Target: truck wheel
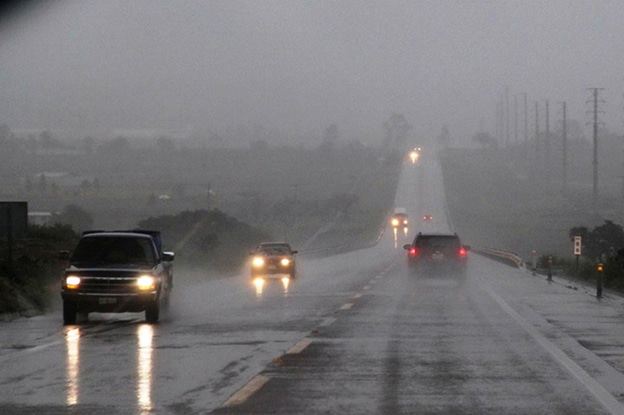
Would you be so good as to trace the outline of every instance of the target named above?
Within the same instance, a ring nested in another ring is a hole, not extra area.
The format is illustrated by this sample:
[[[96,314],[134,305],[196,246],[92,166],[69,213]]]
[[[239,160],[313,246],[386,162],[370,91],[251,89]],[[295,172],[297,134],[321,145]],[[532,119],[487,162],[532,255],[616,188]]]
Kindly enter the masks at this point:
[[[77,307],[76,303],[68,300],[63,300],[63,318],[64,324],[75,324],[76,322],[77,311]]]
[[[154,323],[158,322],[159,318],[159,310],[160,308],[157,300],[149,305],[148,306],[145,311],[145,315],[147,323]]]

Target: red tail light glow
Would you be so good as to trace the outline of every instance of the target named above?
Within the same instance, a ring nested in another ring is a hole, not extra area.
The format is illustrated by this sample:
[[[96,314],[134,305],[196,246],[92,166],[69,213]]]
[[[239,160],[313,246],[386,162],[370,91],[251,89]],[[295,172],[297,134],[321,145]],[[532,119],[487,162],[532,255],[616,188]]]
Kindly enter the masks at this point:
[[[408,252],[409,255],[412,256],[416,256],[420,253],[419,252],[418,248],[414,247],[411,247]]]
[[[458,252],[460,257],[466,257],[467,255],[467,250],[464,248],[460,248]]]

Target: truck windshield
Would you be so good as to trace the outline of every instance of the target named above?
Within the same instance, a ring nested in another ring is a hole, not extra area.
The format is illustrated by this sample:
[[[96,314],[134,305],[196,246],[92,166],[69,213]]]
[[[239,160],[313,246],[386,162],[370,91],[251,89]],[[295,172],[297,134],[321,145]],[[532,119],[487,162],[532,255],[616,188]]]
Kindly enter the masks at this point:
[[[93,237],[82,239],[76,248],[72,257],[72,262],[86,262],[101,263],[124,264],[147,264],[156,262],[156,257],[151,239],[145,238],[119,237]]]

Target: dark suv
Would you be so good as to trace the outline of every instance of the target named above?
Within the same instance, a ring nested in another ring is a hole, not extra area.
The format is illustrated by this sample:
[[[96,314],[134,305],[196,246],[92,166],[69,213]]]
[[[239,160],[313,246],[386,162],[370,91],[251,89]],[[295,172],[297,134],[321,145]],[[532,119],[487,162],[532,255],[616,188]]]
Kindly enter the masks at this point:
[[[59,259],[69,260],[69,264],[64,273],[61,290],[63,305],[63,319],[65,324],[75,324],[77,313],[86,315],[90,312],[144,312],[147,322],[158,322],[160,309],[168,307],[170,294],[172,287],[172,262],[174,258],[173,252],[163,252],[161,246],[160,233],[156,231],[90,231],[83,234],[70,258],[69,251],[60,251]]]
[[[470,245],[463,245],[457,234],[427,234],[419,233],[415,238],[412,244],[407,244],[403,246],[408,252],[408,266],[411,272],[417,274],[421,273],[422,271],[431,272],[451,273],[462,277],[465,276],[468,256],[466,252],[470,249]]]

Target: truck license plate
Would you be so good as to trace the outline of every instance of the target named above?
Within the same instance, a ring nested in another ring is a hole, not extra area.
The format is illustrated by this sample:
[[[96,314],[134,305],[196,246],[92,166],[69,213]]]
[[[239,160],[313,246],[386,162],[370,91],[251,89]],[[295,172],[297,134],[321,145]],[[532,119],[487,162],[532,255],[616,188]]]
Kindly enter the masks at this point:
[[[99,303],[100,305],[111,304],[115,304],[117,303],[117,299],[113,297],[101,297],[103,298],[99,298]]]

